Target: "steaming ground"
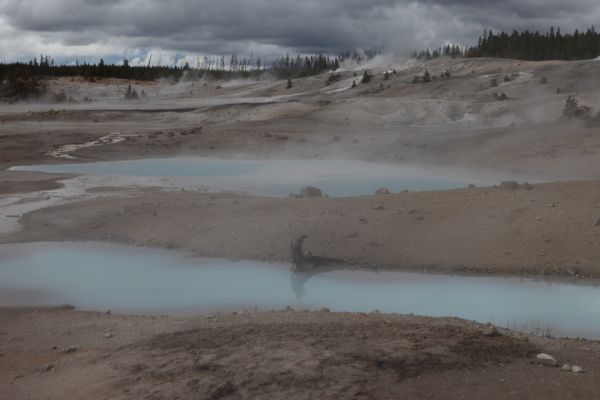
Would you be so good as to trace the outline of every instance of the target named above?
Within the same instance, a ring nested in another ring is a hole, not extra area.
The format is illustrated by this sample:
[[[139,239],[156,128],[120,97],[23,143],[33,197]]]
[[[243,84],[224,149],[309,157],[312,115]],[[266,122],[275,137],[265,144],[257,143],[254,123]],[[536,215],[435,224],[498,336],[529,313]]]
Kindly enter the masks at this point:
[[[137,101],[127,101],[123,97],[127,82],[112,80],[91,83],[80,79],[63,79],[52,82],[54,92],[63,90],[75,101],[58,104],[4,104],[0,111],[3,152],[0,157],[3,165],[54,161],[44,155],[60,144],[81,143],[113,133],[131,135],[119,145],[80,150],[77,155],[85,159],[114,159],[181,154],[248,157],[341,158],[398,162],[414,162],[548,174],[564,179],[597,177],[600,165],[597,154],[600,143],[594,129],[587,129],[577,122],[565,122],[560,119],[567,95],[574,94],[581,103],[593,106],[600,101],[597,62],[551,62],[535,63],[487,59],[441,59],[426,63],[396,65],[398,73],[383,81],[383,69],[371,70],[375,76],[369,84],[362,84],[353,71],[341,72],[340,80],[326,86],[326,75],[295,80],[293,89],[286,90],[284,81],[236,82],[133,83],[138,92],[145,91],[147,97]],[[423,73],[427,68],[434,77],[448,70],[452,78],[424,84],[411,84],[414,75]],[[501,101],[494,99],[493,92],[505,93],[509,100]],[[520,74],[509,82],[503,82],[504,75]],[[189,135],[189,130],[202,127],[201,133]],[[493,77],[499,82],[499,87],[490,87]],[[351,90],[352,80],[357,80],[358,87]],[[549,84],[540,84],[541,77],[546,77]]]
[[[596,79],[600,64],[594,61],[568,62],[526,62],[509,60],[441,58],[430,62],[398,61],[385,57],[372,61],[371,82],[362,84],[357,66],[344,66],[341,72],[294,80],[292,89],[286,89],[286,82],[268,79],[231,81],[129,82],[109,79],[92,82],[77,77],[51,81],[52,92],[65,92],[71,101],[55,104],[45,102],[4,104],[0,110],[0,164],[4,167],[27,164],[126,159],[183,155],[231,158],[324,159],[350,159],[446,168],[465,168],[471,171],[498,171],[518,176],[537,175],[571,183],[560,185],[535,185],[534,190],[499,191],[483,190],[474,198],[472,190],[389,197],[379,214],[385,217],[365,233],[359,210],[373,208],[379,199],[325,200],[336,209],[337,217],[328,217],[339,229],[320,250],[354,261],[342,254],[351,243],[343,237],[359,230],[363,248],[359,263],[410,268],[434,265],[438,268],[547,273],[580,269],[591,275],[600,275],[596,254],[600,214],[595,183],[577,182],[600,178],[600,128],[588,128],[580,121],[563,121],[562,112],[567,95],[575,95],[581,104],[600,105],[600,82]],[[13,224],[2,241],[82,237],[161,245],[165,236],[181,238],[170,246],[181,246],[204,255],[286,260],[287,242],[275,250],[256,240],[256,227],[286,239],[309,232],[320,238],[322,230],[312,228],[312,218],[324,212],[319,201],[252,199],[243,212],[253,217],[239,228],[235,246],[224,240],[212,247],[189,241],[197,228],[129,212],[122,217],[136,220],[124,227],[107,224],[106,212],[121,213],[117,200],[106,207],[93,201],[101,193],[124,199],[139,213],[176,202],[178,214],[195,213],[181,205],[201,194],[130,189],[141,181],[82,177],[68,185],[88,192],[84,199],[74,195],[58,195],[59,201],[28,209],[39,210],[21,217],[22,229],[15,233],[13,225],[22,213],[6,208],[3,216]],[[56,176],[7,172],[0,174],[0,191],[13,197],[22,191],[44,198],[38,191],[53,189]],[[225,226],[236,217],[228,204],[228,195],[214,195],[218,226]],[[281,220],[290,220],[292,225],[268,225],[261,213],[265,206]],[[433,214],[418,220],[418,225],[392,223],[397,215]],[[123,95],[129,83],[143,96],[138,100],[126,100]],[[435,79],[428,83],[412,83],[414,76],[427,70]],[[145,184],[174,189],[173,183],[154,179]],[[81,206],[89,210],[84,218],[76,215]],[[365,251],[369,242],[380,243],[373,251]],[[88,216],[104,221],[100,230]],[[394,246],[388,245],[400,236],[406,239]],[[413,238],[416,227],[426,229]],[[436,242],[449,243],[456,245],[438,247]],[[498,100],[497,93],[506,94],[506,100]],[[50,222],[60,213],[60,223]],[[441,78],[443,72],[450,72],[450,78]],[[235,249],[253,247],[252,252]],[[467,210],[461,204],[473,204]]]
[[[328,74],[294,80],[292,89],[286,89],[286,81],[260,80],[130,83],[143,96],[135,101],[123,99],[128,82],[110,79],[93,82],[78,78],[51,81],[53,92],[64,91],[73,101],[55,104],[41,102],[6,104],[0,109],[1,166],[9,167],[14,165],[124,159],[178,155],[235,158],[351,159],[447,168],[465,168],[477,176],[478,171],[497,171],[518,176],[537,175],[571,183],[558,185],[535,185],[534,190],[470,190],[387,197],[376,221],[360,219],[384,199],[296,200],[252,199],[241,207],[250,220],[238,221],[226,195],[213,195],[217,229],[237,223],[235,243],[197,235],[207,216],[197,215],[198,225],[179,225],[161,217],[165,207],[182,216],[198,212],[184,205],[204,198],[199,193],[173,193],[173,182],[155,179],[143,184],[167,187],[171,192],[142,189],[139,180],[77,178],[68,185],[88,192],[84,199],[75,195],[58,195],[60,202],[42,203],[30,210],[42,209],[21,217],[22,229],[15,233],[12,225],[22,213],[5,207],[13,231],[1,241],[87,238],[160,245],[168,238],[179,237],[171,245],[209,256],[286,260],[288,242],[293,236],[309,233],[320,238],[325,230],[311,226],[324,212],[337,231],[317,242],[319,253],[362,263],[398,268],[427,268],[522,272],[564,273],[571,270],[585,270],[587,275],[600,275],[600,267],[595,263],[600,214],[595,183],[577,182],[600,178],[600,136],[597,128],[588,128],[580,121],[563,121],[562,112],[567,95],[573,95],[584,105],[600,104],[600,83],[596,78],[600,64],[594,61],[568,62],[529,62],[489,59],[439,59],[425,63],[382,58],[372,61],[371,82],[362,84],[357,66],[345,66],[334,79]],[[0,190],[5,193],[34,192],[53,188],[55,176],[2,172]],[[121,213],[120,198],[132,207],[118,221],[133,220],[125,226],[111,225],[105,213]],[[427,70],[435,79],[429,83],[412,83],[414,76]],[[279,220],[289,220],[289,226],[267,221],[262,213],[265,208]],[[361,249],[361,257],[343,254],[349,246]],[[268,235],[287,238],[274,249]],[[360,232],[361,247],[344,238]],[[116,200],[105,205],[99,194],[114,196]],[[414,225],[401,219],[423,214]],[[260,240],[256,228],[270,233]],[[506,93],[507,100],[498,100],[494,93]],[[87,209],[85,216],[78,215],[81,208]],[[439,77],[448,70],[450,79]]]
[[[384,58],[374,61],[371,83],[362,84],[357,66],[346,66],[327,86],[328,74],[296,80],[288,90],[285,81],[179,82],[130,82],[143,97],[132,102],[123,98],[129,82],[109,79],[90,82],[81,78],[53,80],[50,86],[55,93],[63,91],[72,101],[1,104],[0,109],[0,168],[29,164],[128,159],[178,155],[235,158],[349,159],[554,176],[557,183],[335,199],[277,199],[184,190],[156,181],[156,188],[95,178],[6,171],[0,173],[0,241],[100,240],[185,250],[197,255],[262,260],[289,260],[289,242],[299,235],[308,234],[307,249],[316,255],[339,258],[354,264],[390,268],[520,274],[525,273],[600,277],[600,155],[600,132],[577,121],[565,121],[560,117],[568,95],[575,95],[579,102],[600,109],[600,62],[528,62],[488,59],[439,59],[428,62],[399,62]],[[266,398],[282,392],[289,398],[388,398],[396,393],[422,398],[509,398],[534,396],[548,398],[590,398],[598,395],[591,349],[596,343],[548,340],[542,347],[570,363],[581,362],[592,371],[582,376],[529,364],[532,351],[505,335],[487,337],[472,327],[448,320],[399,318],[374,326],[366,315],[288,314],[254,314],[239,320],[229,316],[212,323],[49,311],[1,310],[0,391],[12,397],[171,398],[196,395],[201,398]],[[436,78],[433,82],[412,84],[413,77],[427,70]],[[118,336],[115,349],[105,330]],[[247,337],[251,347],[234,347]],[[389,388],[393,392],[382,394],[373,388]],[[506,94],[507,100],[499,101],[493,93]],[[384,81],[384,70],[397,71]],[[438,78],[445,70],[451,73],[450,79]],[[31,332],[51,332],[43,338]]]

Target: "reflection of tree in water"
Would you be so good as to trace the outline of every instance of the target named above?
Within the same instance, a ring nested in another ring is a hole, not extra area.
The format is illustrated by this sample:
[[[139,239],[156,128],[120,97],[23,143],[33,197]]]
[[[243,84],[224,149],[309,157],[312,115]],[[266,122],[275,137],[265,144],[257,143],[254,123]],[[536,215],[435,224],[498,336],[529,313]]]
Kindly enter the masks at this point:
[[[304,286],[311,277],[319,273],[335,270],[340,264],[344,264],[343,261],[327,257],[313,256],[310,252],[305,256],[303,247],[304,241],[309,236],[302,235],[291,243],[292,261],[291,287],[299,301],[306,292]]]
[[[296,296],[298,300],[302,298],[302,296],[306,293],[306,289],[304,289],[304,286],[309,279],[314,275],[314,273],[302,272],[292,272],[291,277],[291,287]]]
[[[291,287],[296,296],[299,301],[307,292],[304,287],[309,280],[314,276],[319,274],[324,273],[335,271],[340,268],[340,264],[332,264],[318,267],[311,270],[299,271],[296,270],[291,272]]]

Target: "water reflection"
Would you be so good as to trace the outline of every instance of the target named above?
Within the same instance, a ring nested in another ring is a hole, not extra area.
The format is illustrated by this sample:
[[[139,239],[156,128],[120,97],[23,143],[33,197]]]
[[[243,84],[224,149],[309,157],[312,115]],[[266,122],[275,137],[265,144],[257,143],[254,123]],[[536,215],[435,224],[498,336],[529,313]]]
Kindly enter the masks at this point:
[[[375,308],[385,312],[410,313],[433,316],[453,316],[507,326],[550,328],[554,334],[598,338],[600,334],[600,288],[585,281],[537,281],[529,279],[429,275],[385,271],[341,270],[323,268],[292,272],[287,265],[205,259],[186,259],[184,255],[173,252],[90,243],[35,243],[0,246],[0,306],[58,305],[68,303],[84,309],[132,313],[192,313],[234,310],[241,308],[280,309],[287,306],[318,309],[325,306],[333,311],[367,312]]]
[[[304,286],[306,283],[314,274],[306,272],[297,272],[295,271],[291,273],[291,286],[292,290],[296,296],[297,301],[298,299],[299,301],[306,292],[306,288],[305,290]]]

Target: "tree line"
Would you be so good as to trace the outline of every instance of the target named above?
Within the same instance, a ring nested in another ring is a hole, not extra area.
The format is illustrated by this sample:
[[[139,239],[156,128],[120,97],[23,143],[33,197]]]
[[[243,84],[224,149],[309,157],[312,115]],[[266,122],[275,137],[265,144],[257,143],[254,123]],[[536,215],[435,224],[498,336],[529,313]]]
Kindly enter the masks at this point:
[[[551,60],[579,60],[592,59],[600,56],[600,33],[596,31],[594,27],[589,28],[585,32],[576,30],[571,34],[563,34],[559,28],[555,30],[552,26],[549,31],[543,34],[538,31],[533,32],[528,30],[520,31],[494,33],[491,29],[487,31],[479,38],[477,46],[470,48],[466,53],[466,57],[492,57],[517,59],[534,61]]]
[[[198,80],[204,78],[217,80],[245,78],[259,78],[266,74],[282,79],[308,76],[331,70],[338,70],[340,62],[338,58],[317,54],[310,56],[300,56],[292,57],[288,55],[267,61],[252,57],[241,57],[235,52],[228,61],[224,56],[200,57],[193,68],[187,61],[183,66],[151,66],[149,61],[145,66],[131,65],[127,59],[118,64],[109,64],[100,59],[98,63],[85,62],[68,65],[55,63],[51,57],[42,55],[28,62],[0,63],[0,97],[11,98],[23,98],[42,95],[45,90],[44,79],[62,77],[83,77],[89,80],[112,78],[131,80],[148,81],[166,78],[178,81],[182,79],[189,80]]]
[[[585,31],[576,30],[571,34],[563,34],[559,28],[551,27],[547,33],[541,33],[537,31],[519,31],[515,30],[510,33],[504,31],[497,33],[486,29],[481,37],[479,37],[477,45],[469,48],[456,45],[446,45],[432,51],[428,49],[420,51],[412,51],[411,56],[418,59],[431,59],[443,56],[458,57],[482,57],[505,58],[534,61],[553,60],[580,60],[593,59],[600,56],[600,34],[593,26]]]
[[[115,78],[133,80],[154,80],[162,78],[172,78],[178,81],[184,74],[196,77],[204,76],[225,78],[228,74],[233,77],[259,75],[267,71],[278,76],[308,76],[339,68],[339,61],[337,57],[331,57],[320,54],[311,56],[295,57],[286,56],[272,59],[269,63],[258,58],[249,57],[243,58],[234,53],[227,63],[224,56],[199,58],[195,66],[191,66],[187,61],[183,66],[151,66],[150,64],[143,66],[132,66],[126,58],[121,64],[107,64],[102,59],[97,63],[84,62],[70,65],[56,64],[52,58],[43,55],[28,62],[0,63],[0,82],[7,80],[54,77],[70,77],[79,76],[87,78]]]

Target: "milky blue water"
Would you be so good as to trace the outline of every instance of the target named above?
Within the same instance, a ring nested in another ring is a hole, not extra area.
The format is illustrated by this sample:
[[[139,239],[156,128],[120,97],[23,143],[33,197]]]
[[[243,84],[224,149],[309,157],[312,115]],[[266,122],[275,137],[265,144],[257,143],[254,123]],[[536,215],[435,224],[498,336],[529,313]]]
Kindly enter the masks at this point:
[[[57,305],[68,303],[87,310],[109,310],[127,313],[162,313],[183,314],[237,310],[241,308],[278,309],[291,306],[297,309],[327,307],[334,311],[349,311],[366,312],[377,309],[383,312],[408,313],[432,316],[452,316],[527,330],[550,328],[552,334],[600,338],[600,288],[597,284],[583,281],[538,281],[530,279],[474,277],[393,272],[343,271],[329,272],[314,275],[291,273],[287,265],[186,258],[181,254],[150,249],[91,243],[35,243],[0,246],[0,306]]]
[[[547,178],[486,171],[476,171],[461,169],[391,164],[346,160],[231,160],[197,157],[175,157],[166,158],[100,162],[25,166],[15,167],[11,170],[54,172],[117,176],[186,178],[185,182],[208,186],[217,190],[240,191],[267,196],[287,196],[291,193],[298,193],[303,186],[316,186],[332,197],[370,195],[377,189],[385,187],[394,192],[408,191],[426,191],[464,188],[471,184],[490,186],[500,183],[505,180],[513,180],[534,182],[548,180]]]

